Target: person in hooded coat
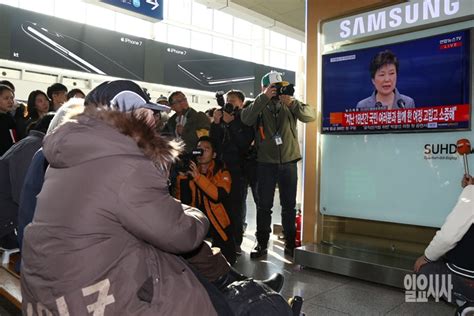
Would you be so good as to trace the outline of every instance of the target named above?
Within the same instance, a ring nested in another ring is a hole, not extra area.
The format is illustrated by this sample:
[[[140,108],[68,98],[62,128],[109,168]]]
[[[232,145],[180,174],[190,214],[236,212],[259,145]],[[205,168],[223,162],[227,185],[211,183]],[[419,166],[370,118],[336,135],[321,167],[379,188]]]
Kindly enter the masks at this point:
[[[180,255],[200,248],[210,224],[202,211],[183,205],[168,194],[168,167],[179,153],[178,146],[158,136],[152,125],[153,111],[160,107],[150,102],[138,86],[128,80],[102,83],[87,96],[85,112],[44,138],[43,153],[49,164],[32,223],[26,227],[23,241],[21,279],[23,312],[28,315],[44,314],[67,315],[217,315],[206,289],[186,261]]]

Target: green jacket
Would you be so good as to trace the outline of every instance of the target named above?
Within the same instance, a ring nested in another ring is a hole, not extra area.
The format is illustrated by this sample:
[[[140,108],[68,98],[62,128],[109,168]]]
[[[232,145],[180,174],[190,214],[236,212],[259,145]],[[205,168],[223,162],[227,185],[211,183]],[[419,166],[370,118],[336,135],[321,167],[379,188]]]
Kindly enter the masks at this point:
[[[210,121],[204,112],[199,112],[189,107],[185,115],[186,117],[186,121],[181,138],[185,145],[185,151],[189,152],[196,147],[198,140],[201,136],[208,136],[210,127]],[[176,124],[177,114],[175,113],[167,122],[163,130],[164,133],[175,136],[176,138]]]
[[[296,124],[298,119],[303,123],[314,121],[316,118],[315,109],[295,99],[290,108],[277,101],[269,99],[264,93],[260,93],[256,98],[252,104],[242,110],[241,117],[242,122],[247,125],[254,126],[256,131],[255,143],[257,147],[257,161],[265,163],[285,163],[301,159]],[[280,135],[282,141],[282,145],[277,145],[275,139],[275,135]]]

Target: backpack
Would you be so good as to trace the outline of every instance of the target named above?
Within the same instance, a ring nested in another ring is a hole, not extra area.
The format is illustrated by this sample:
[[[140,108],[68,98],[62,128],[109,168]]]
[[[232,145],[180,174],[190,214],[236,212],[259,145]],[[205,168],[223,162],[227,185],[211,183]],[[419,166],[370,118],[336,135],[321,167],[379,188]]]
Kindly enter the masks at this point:
[[[227,301],[235,316],[262,316],[266,315],[277,316],[294,316],[291,308],[287,302],[280,294],[275,292],[267,286],[252,279],[245,279],[247,280],[233,282],[224,289],[223,293]]]

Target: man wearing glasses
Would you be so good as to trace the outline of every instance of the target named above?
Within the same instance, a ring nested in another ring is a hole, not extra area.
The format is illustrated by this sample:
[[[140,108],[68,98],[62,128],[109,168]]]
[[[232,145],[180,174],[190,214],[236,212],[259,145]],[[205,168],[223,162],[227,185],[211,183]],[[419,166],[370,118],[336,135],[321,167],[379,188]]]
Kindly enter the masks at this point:
[[[185,152],[190,152],[197,144],[199,138],[203,136],[209,136],[210,122],[205,113],[201,112],[198,112],[189,106],[187,99],[183,92],[179,91],[176,91],[171,93],[168,99],[171,108],[175,113],[168,121],[163,130],[163,132],[173,136],[178,139],[180,139],[185,143]]]

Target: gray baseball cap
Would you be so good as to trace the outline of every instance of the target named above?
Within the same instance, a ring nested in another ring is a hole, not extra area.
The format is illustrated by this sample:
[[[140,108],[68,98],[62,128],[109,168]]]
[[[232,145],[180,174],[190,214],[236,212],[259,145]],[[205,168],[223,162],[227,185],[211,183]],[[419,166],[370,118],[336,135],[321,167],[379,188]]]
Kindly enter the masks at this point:
[[[101,84],[88,93],[85,99],[85,105],[93,104],[102,105],[106,105],[116,110],[123,112],[129,112],[141,108],[146,108],[155,111],[170,111],[170,107],[164,105],[151,102],[150,98],[139,85],[132,81],[128,80],[116,80],[114,81],[107,81]]]

